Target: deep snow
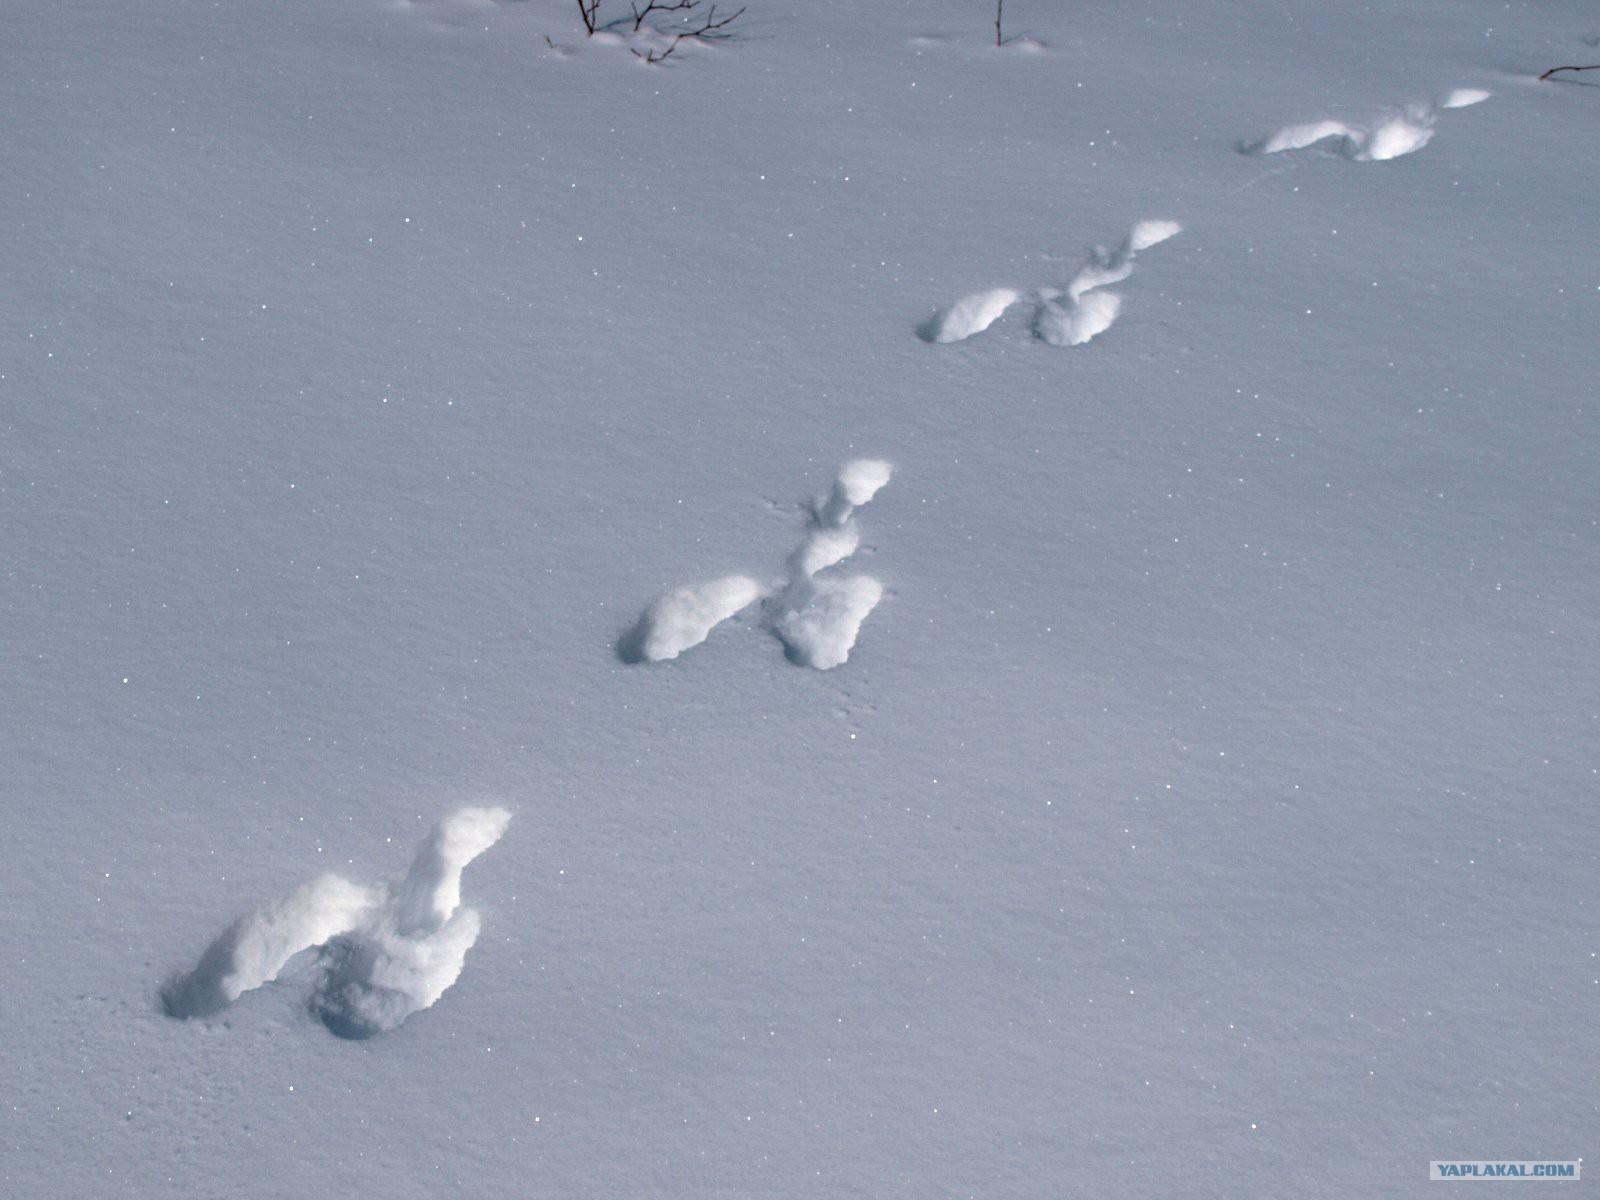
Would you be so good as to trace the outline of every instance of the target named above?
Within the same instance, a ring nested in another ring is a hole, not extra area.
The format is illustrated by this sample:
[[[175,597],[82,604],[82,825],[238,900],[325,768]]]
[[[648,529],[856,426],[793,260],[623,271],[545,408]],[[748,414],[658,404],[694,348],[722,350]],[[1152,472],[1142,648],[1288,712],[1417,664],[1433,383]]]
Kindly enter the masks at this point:
[[[1007,4],[1008,47],[970,0],[752,0],[735,40],[645,67],[619,36],[584,41],[565,0],[288,0],[266,5],[17,3],[1,40],[4,328],[0,333],[0,615],[3,625],[0,1193],[33,1198],[104,1196],[1422,1196],[1430,1158],[1584,1154],[1596,1126],[1597,637],[1595,141],[1600,95],[1586,75],[1534,82],[1545,67],[1595,58],[1600,16],[1580,0]],[[517,815],[461,884],[482,928],[453,987],[397,1028],[360,1041],[329,1036],[295,967],[211,1016],[169,1017],[160,993],[230,923],[322,874],[365,888],[406,874],[412,847],[453,810],[491,805]],[[619,650],[654,596],[742,571],[759,586],[818,517],[840,463],[893,462],[849,556],[816,576],[876,581],[883,595],[833,670],[788,662],[753,603],[674,661],[630,663]],[[1140,220],[1183,226],[1115,284],[1116,318],[1086,344],[1040,335],[1038,310]],[[989,294],[983,332],[926,338],[953,300]]]

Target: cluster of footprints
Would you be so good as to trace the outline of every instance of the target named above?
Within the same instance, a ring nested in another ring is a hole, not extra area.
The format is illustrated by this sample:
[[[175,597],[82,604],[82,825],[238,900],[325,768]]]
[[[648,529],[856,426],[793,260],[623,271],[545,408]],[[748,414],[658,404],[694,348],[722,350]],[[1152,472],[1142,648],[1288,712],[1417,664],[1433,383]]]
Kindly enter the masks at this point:
[[[160,991],[165,1011],[176,1018],[206,1017],[222,1012],[247,993],[277,981],[303,987],[310,1011],[340,1037],[364,1038],[396,1028],[412,1014],[432,1006],[457,980],[481,929],[478,912],[461,906],[461,877],[465,867],[499,840],[511,817],[501,808],[465,808],[440,822],[424,840],[403,878],[372,888],[329,873],[234,921],[207,947],[194,967],[171,978]],[[864,458],[841,466],[830,493],[812,504],[805,535],[786,561],[786,576],[764,584],[742,574],[676,589],[653,602],[619,648],[625,660],[635,662],[668,660],[704,642],[714,628],[757,601],[792,662],[825,670],[846,662],[863,622],[884,595],[877,579],[834,571],[860,547],[860,529],[853,515],[891,479],[890,463]]]
[[[1246,153],[1266,155],[1324,146],[1351,160],[1364,162],[1387,161],[1419,150],[1431,140],[1440,111],[1471,106],[1489,98],[1490,93],[1481,89],[1459,88],[1434,103],[1412,103],[1369,126],[1359,126],[1331,119],[1290,126],[1240,147]]]
[[[193,969],[174,978],[161,990],[164,1007],[175,1018],[203,1017],[221,1012],[246,993],[284,977],[305,985],[310,1010],[336,1035],[360,1039],[395,1028],[414,1012],[430,1007],[457,980],[481,927],[477,911],[461,907],[461,878],[464,867],[499,840],[510,820],[510,813],[501,808],[465,808],[442,820],[422,843],[406,876],[381,887],[366,887],[329,873],[235,921],[212,942]]]
[[[618,647],[622,660],[631,663],[667,661],[704,642],[715,627],[761,600],[768,627],[783,644],[790,662],[827,671],[846,662],[865,620],[883,596],[882,584],[871,576],[843,574],[833,570],[857,551],[861,534],[853,514],[889,482],[893,467],[884,460],[860,459],[842,465],[830,493],[812,504],[804,537],[786,561],[786,576],[764,583],[743,573],[674,589],[653,601]]]
[[[333,1033],[357,1039],[395,1028],[413,1013],[431,1006],[457,980],[481,927],[477,912],[461,906],[461,878],[464,867],[499,840],[511,817],[503,808],[466,808],[441,821],[422,843],[406,876],[381,887],[366,887],[329,873],[234,922],[211,943],[194,968],[171,979],[162,990],[163,1005],[171,1016],[189,1018],[220,1013],[246,993],[285,977],[304,982],[311,1009]],[[812,504],[805,535],[786,561],[785,577],[764,583],[742,574],[675,589],[654,600],[618,648],[630,663],[667,661],[704,642],[716,627],[760,600],[767,623],[792,662],[824,670],[846,663],[863,623],[884,594],[876,578],[833,571],[859,549],[860,531],[853,514],[888,483],[893,468],[883,460],[865,459],[844,463],[829,494]],[[1051,346],[1081,346],[1110,328],[1120,314],[1121,296],[1105,289],[1130,277],[1137,255],[1182,231],[1176,221],[1148,220],[1137,223],[1114,251],[1097,248],[1066,287],[994,288],[965,297],[929,319],[917,332],[929,343],[955,343],[987,329],[1015,304],[1030,304],[1034,335]],[[1323,146],[1357,162],[1387,161],[1425,147],[1441,111],[1481,103],[1490,93],[1463,87],[1432,104],[1414,104],[1367,127],[1331,119],[1290,126],[1240,148],[1262,156]]]
[[[1121,312],[1121,296],[1105,287],[1125,280],[1132,274],[1136,255],[1182,232],[1179,223],[1169,220],[1147,220],[1137,223],[1113,252],[1097,246],[1066,288],[1046,287],[1023,289],[1000,287],[973,294],[934,314],[918,331],[924,341],[940,344],[958,342],[987,329],[1015,304],[1028,303],[1034,307],[1032,327],[1036,337],[1053,346],[1077,346],[1088,342],[1112,326]]]
[[[1110,328],[1121,313],[1121,296],[1104,288],[1129,278],[1137,254],[1178,234],[1183,227],[1171,220],[1144,220],[1135,225],[1115,252],[1096,247],[1074,279],[1065,287],[997,287],[974,293],[935,313],[917,331],[922,340],[937,344],[957,343],[986,330],[1016,304],[1033,306],[1032,330],[1039,340],[1053,346],[1081,346]],[[1489,98],[1489,91],[1459,87],[1433,103],[1414,103],[1369,125],[1361,125],[1330,119],[1289,126],[1239,147],[1246,154],[1269,155],[1312,148],[1327,148],[1352,161],[1375,162],[1391,160],[1419,150],[1429,142],[1441,111],[1471,106]]]

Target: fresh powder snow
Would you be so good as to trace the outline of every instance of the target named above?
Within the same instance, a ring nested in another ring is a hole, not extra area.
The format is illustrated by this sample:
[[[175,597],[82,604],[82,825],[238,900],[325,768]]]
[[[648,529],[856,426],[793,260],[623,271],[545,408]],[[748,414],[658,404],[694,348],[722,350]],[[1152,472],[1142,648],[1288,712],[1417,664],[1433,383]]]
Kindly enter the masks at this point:
[[[1430,1160],[1593,1151],[1600,860],[1600,572],[1596,75],[1544,70],[1600,61],[1600,14],[1588,0],[1045,4],[975,0],[767,0],[642,11],[601,0],[592,37],[571,0],[278,0],[270,4],[14,2],[5,11],[0,364],[1,873],[0,1194],[7,1197],[514,1197],[1431,1198]]]

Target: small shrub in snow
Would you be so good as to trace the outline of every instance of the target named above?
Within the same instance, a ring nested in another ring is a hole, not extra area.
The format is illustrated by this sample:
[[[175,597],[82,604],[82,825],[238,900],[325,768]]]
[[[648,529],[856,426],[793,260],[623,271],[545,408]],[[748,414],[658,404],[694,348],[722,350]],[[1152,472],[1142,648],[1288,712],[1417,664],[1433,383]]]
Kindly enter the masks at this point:
[[[631,52],[651,65],[664,61],[685,42],[708,42],[725,40],[734,36],[728,29],[746,10],[742,7],[730,14],[718,17],[716,3],[697,16],[703,0],[646,0],[642,8],[636,2],[630,5],[633,35],[648,33],[662,40],[662,44]],[[600,19],[601,0],[577,0],[582,24],[588,36],[622,23],[626,18],[607,23]],[[646,21],[654,13],[677,14],[680,27],[661,28]]]

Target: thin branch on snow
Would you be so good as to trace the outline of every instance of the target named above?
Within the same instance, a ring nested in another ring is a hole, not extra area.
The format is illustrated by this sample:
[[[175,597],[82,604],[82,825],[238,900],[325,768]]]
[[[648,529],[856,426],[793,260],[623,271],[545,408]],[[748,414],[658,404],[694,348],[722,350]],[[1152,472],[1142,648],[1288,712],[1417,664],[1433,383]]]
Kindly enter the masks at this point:
[[[641,11],[636,5],[632,6],[634,21],[633,30],[636,34],[640,29],[645,18],[653,11],[661,12],[691,11],[699,6],[700,0],[676,0],[676,2],[662,2],[662,0],[649,0]]]
[[[633,54],[652,66],[666,60],[684,41],[696,41],[709,42],[731,38],[733,34],[726,32],[726,28],[747,10],[743,7],[718,21],[716,17],[717,8],[713,3],[698,27],[675,34],[666,49],[661,51],[652,50],[642,53],[636,49],[632,49]],[[692,8],[697,7],[699,0],[691,4],[673,6]]]
[[[1538,77],[1540,81],[1548,80],[1551,76],[1558,72],[1567,71],[1584,71],[1600,69],[1600,64],[1586,66],[1561,66],[1552,68],[1546,71]]]
[[[716,7],[714,3],[699,28],[675,36],[680,39],[709,41],[727,39],[734,35],[722,31],[747,10],[743,7],[719,21],[715,19]]]

